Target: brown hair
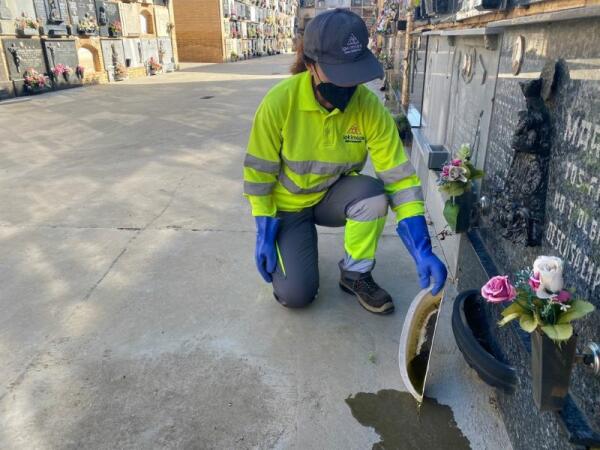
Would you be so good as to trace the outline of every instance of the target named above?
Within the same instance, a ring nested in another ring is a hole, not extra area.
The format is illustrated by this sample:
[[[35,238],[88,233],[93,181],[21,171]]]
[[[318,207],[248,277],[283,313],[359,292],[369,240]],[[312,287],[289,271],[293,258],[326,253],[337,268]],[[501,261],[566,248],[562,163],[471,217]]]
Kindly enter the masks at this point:
[[[307,64],[313,64],[316,62],[304,54],[303,41],[302,37],[298,37],[296,44],[296,57],[294,62],[290,68],[291,73],[294,75],[303,72],[307,70]]]

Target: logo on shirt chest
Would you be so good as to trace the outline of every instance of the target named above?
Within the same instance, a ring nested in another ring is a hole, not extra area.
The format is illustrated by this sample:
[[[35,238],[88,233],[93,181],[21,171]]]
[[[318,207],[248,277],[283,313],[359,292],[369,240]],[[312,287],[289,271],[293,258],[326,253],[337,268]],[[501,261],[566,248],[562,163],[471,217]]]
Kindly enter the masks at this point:
[[[360,143],[365,141],[365,137],[364,136],[361,132],[358,126],[359,125],[353,124],[355,125],[350,126],[346,132],[343,136],[344,142],[349,143]]]

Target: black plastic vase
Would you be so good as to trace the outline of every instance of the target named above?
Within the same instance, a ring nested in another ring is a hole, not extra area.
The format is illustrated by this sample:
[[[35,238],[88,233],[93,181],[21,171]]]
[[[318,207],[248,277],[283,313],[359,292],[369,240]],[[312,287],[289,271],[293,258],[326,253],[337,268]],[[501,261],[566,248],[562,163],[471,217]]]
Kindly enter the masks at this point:
[[[531,365],[532,387],[535,405],[542,411],[554,411],[561,410],[569,390],[570,378],[576,351],[576,335],[572,336],[569,340],[558,345],[539,330],[535,330],[531,335]]]
[[[472,200],[472,195],[469,191],[463,194],[463,195],[452,197],[446,201],[443,212],[444,217],[449,225],[450,229],[456,233],[462,233],[468,231],[470,223],[471,213],[473,201]]]
[[[479,376],[486,384],[503,390],[508,393],[513,393],[517,383],[516,370],[505,362],[499,351],[490,331],[492,324],[488,322],[484,309],[486,304],[477,290],[470,290],[459,293],[454,302],[451,324],[457,345],[468,365],[476,371]]]

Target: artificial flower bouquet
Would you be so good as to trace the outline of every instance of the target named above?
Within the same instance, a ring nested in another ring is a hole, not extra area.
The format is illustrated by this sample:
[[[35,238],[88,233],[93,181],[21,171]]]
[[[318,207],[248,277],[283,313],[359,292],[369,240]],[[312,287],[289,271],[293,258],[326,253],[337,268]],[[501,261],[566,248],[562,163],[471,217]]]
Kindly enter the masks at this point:
[[[98,29],[98,25],[95,18],[86,17],[79,20],[78,25],[78,32],[84,34],[92,34],[96,33]]]
[[[18,30],[24,30],[28,29],[35,30],[39,29],[41,23],[37,20],[26,16],[23,12],[20,17],[15,20],[15,28]]]
[[[507,276],[497,276],[492,278],[481,288],[481,296],[490,303],[503,303],[509,305],[501,312],[502,318],[499,323],[500,327],[518,318],[520,327],[526,332],[531,333],[537,330],[545,335],[556,343],[569,340],[573,334],[572,321],[582,318],[594,310],[594,305],[581,299],[574,298],[573,293],[563,288],[563,262],[560,258],[549,256],[538,256],[533,265],[533,270],[525,270],[516,274],[514,286]]]
[[[118,62],[115,67],[114,71],[115,77],[115,79],[120,80],[127,78],[128,74],[128,70],[126,66],[119,62]]]
[[[150,57],[148,61],[148,65],[151,71],[155,73],[160,71],[162,68],[162,66],[156,58],[152,57]]]
[[[463,195],[466,192],[471,190],[473,180],[483,177],[484,172],[475,168],[470,161],[471,153],[469,144],[463,144],[459,149],[455,158],[451,160],[450,164],[444,165],[438,183],[440,191],[452,197]]]
[[[38,89],[42,89],[49,86],[49,79],[45,75],[38,73],[34,68],[30,68],[25,71],[23,78],[24,80],[24,85],[26,89],[33,90]]]
[[[51,71],[55,80],[56,80],[61,76],[62,76],[66,79],[68,79],[71,74],[72,74],[73,70],[70,66],[60,63],[51,69]]]
[[[115,20],[115,21],[109,24],[108,29],[111,36],[116,36],[121,34],[122,30],[122,26],[120,21],[119,20]]]
[[[471,197],[470,193],[473,180],[483,177],[484,172],[474,167],[470,160],[471,154],[470,146],[467,144],[463,144],[449,164],[443,166],[438,182],[439,190],[450,197],[445,203],[443,214],[450,228],[455,232],[459,232],[467,231],[470,223],[471,209]]]

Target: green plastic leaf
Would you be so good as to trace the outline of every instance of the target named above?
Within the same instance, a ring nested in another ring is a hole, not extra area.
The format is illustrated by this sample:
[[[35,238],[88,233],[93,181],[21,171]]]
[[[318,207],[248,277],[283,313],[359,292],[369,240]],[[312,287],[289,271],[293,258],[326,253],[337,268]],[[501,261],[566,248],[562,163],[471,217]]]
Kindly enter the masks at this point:
[[[575,300],[570,303],[571,307],[567,311],[560,314],[558,321],[559,324],[567,324],[574,320],[581,318],[595,310],[594,305],[589,302],[581,300]]]
[[[519,313],[514,313],[510,314],[507,314],[509,315],[503,317],[498,323],[499,326],[503,326],[512,321],[513,320],[518,319],[523,314]]]
[[[536,315],[524,314],[523,313],[520,317],[520,321],[519,321],[521,328],[525,331],[529,333],[533,332],[537,327],[539,323]]]
[[[483,177],[484,175],[484,171],[478,169],[474,169],[476,170],[472,171],[472,179],[478,179]]]
[[[466,160],[467,159],[470,157],[470,147],[467,145],[462,145],[457,152],[457,155],[458,159]]]
[[[572,336],[573,332],[573,327],[569,324],[559,324],[555,325],[547,325],[541,327],[542,331],[551,339],[554,341],[563,341],[568,340]]]
[[[516,302],[513,302],[507,307],[503,310],[502,309],[501,314],[504,318],[508,315],[516,313],[523,314],[527,314],[530,312],[529,311]]]

